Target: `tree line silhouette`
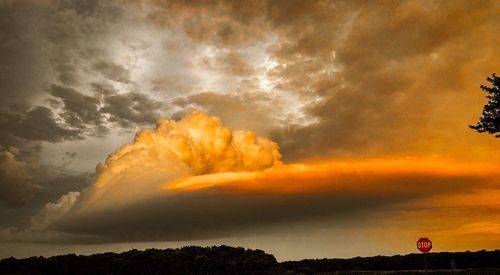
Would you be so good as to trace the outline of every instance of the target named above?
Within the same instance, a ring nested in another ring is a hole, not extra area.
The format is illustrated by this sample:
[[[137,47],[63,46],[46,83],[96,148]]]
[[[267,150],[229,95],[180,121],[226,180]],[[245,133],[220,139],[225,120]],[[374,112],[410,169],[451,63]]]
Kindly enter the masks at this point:
[[[348,259],[315,259],[295,261],[287,261],[280,264],[285,270],[291,270],[298,273],[310,274],[313,273],[337,271],[341,270],[360,271],[371,270],[369,271],[412,270],[420,270],[424,269],[424,255],[421,253],[412,253],[414,254],[389,256],[359,257]],[[426,253],[428,268],[432,270],[445,270],[482,269],[495,269],[500,268],[500,250],[490,251],[481,250],[476,252],[452,252]],[[499,274],[500,270],[496,270]]]
[[[143,251],[133,250],[121,253],[106,253],[83,256],[73,254],[49,257],[34,257],[23,259],[8,258],[0,260],[0,274],[309,274],[338,271],[415,270],[423,270],[423,254],[416,254],[389,256],[359,257],[348,259],[317,259],[294,261],[277,262],[274,256],[261,250],[255,250],[225,246],[202,247],[190,246],[177,249],[150,249]],[[483,251],[474,252],[455,252],[427,253],[428,267],[433,270],[500,268],[500,250],[490,251]]]

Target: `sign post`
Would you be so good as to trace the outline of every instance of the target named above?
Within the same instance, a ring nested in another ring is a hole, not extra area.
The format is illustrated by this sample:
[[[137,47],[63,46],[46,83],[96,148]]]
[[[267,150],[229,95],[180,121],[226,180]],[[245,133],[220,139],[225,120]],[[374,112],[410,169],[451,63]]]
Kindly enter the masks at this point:
[[[417,249],[424,253],[424,262],[425,272],[427,272],[427,258],[426,253],[430,251],[432,248],[432,241],[429,239],[425,237],[418,239],[417,243]]]

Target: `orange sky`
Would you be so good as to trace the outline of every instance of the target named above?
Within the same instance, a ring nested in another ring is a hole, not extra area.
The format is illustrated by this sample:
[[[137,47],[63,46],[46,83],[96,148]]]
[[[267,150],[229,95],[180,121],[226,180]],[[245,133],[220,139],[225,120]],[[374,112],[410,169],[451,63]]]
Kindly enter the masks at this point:
[[[331,193],[338,193],[347,195],[362,194],[367,200],[371,197],[393,197],[415,195],[414,197],[403,199],[387,208],[369,211],[368,216],[363,219],[362,231],[374,239],[380,239],[380,245],[384,244],[387,251],[412,250],[412,241],[419,236],[427,236],[434,241],[434,251],[450,251],[494,249],[500,245],[499,223],[495,222],[500,216],[500,167],[494,164],[484,163],[465,164],[433,160],[410,159],[400,160],[378,160],[365,161],[326,161],[321,163],[288,165],[272,170],[248,173],[229,173],[191,177],[165,184],[165,190],[184,190],[189,191],[213,188],[228,194],[271,193],[277,197],[298,194],[310,193],[320,195]],[[360,204],[364,201],[351,201],[352,204]]]
[[[0,229],[0,256],[32,255],[22,242],[28,242],[40,252],[71,251],[72,244],[100,243],[93,248],[134,247],[131,243],[159,245],[225,243],[266,249],[281,258],[371,255],[414,252],[414,241],[423,234],[435,241],[435,251],[499,248],[500,139],[473,131],[468,126],[477,122],[487,98],[479,87],[492,72],[500,73],[500,40],[499,0],[386,1],[279,1],[263,0],[221,1],[120,0],[108,1],[50,0],[46,1],[0,1],[0,17],[4,19],[0,49]]]

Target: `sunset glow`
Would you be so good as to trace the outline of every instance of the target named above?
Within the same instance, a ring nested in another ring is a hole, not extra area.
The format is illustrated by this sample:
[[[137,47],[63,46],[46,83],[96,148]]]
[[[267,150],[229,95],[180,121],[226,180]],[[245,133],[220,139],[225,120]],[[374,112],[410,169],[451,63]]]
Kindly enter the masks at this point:
[[[95,0],[0,1],[0,233],[0,258],[126,250],[138,247],[165,247],[224,244],[263,249],[282,260],[292,259],[406,254],[416,252],[415,241],[426,235],[433,241],[433,252],[500,249],[500,138],[496,137],[497,118],[480,119],[499,111],[482,109],[490,102],[497,104],[490,89],[500,74],[499,19],[500,1],[434,0],[362,1],[324,0],[304,1],[247,0],[243,1]]]

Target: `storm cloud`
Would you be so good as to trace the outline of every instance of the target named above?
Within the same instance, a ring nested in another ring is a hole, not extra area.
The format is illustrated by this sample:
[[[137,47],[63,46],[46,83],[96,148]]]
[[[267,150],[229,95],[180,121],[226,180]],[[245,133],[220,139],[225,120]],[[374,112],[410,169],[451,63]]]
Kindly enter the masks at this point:
[[[0,151],[0,204],[6,203],[10,205],[18,206],[22,205],[28,201],[41,186],[32,183],[32,180],[29,174],[27,164],[16,160],[16,156],[17,150],[12,148],[10,150]]]
[[[168,1],[152,1],[157,9],[151,12],[150,19],[159,25],[180,28],[194,39],[223,48],[242,51],[249,44],[267,40],[263,31],[275,39],[265,52],[275,64],[265,75],[272,87],[272,93],[302,102],[286,118],[285,122],[276,119],[282,111],[279,107],[266,121],[273,138],[281,144],[285,159],[292,160],[319,157],[315,152],[321,151],[325,156],[347,156],[401,154],[427,154],[428,146],[420,141],[432,133],[435,144],[448,143],[450,134],[461,138],[452,138],[457,145],[473,142],[478,150],[497,150],[491,140],[489,145],[477,139],[464,125],[473,119],[481,100],[478,87],[485,77],[495,70],[498,56],[495,35],[481,35],[497,33],[500,26],[492,12],[499,7],[495,1],[466,2],[446,1],[432,1],[425,3],[417,1],[376,2],[368,3],[360,1],[324,1],[302,2],[249,1],[237,6],[231,1],[220,1],[213,3],[190,1],[179,3]],[[436,154],[464,157],[453,149],[436,145],[439,149]],[[262,91],[254,90],[241,79],[240,86],[257,96]],[[283,110],[295,107],[290,101],[284,100]],[[452,112],[455,118],[445,122],[439,117],[447,117]],[[231,120],[231,115],[223,115],[222,119]],[[201,32],[191,31],[192,24]],[[252,75],[257,79],[257,72]]]
[[[277,144],[244,131],[231,131],[223,126],[218,118],[195,112],[178,121],[160,120],[154,130],[146,129],[137,134],[134,143],[125,145],[111,155],[98,169],[97,174],[89,187],[78,192],[70,192],[53,203],[49,203],[33,217],[30,228],[6,238],[20,239],[27,238],[32,241],[44,241],[44,234],[52,234],[50,240],[56,242],[95,243],[168,241],[180,241],[229,237],[292,224],[334,220],[362,220],[366,214],[374,215],[387,209],[405,211],[406,207],[422,200],[439,197],[449,198],[489,190],[500,190],[498,168],[494,165],[467,165],[417,159],[327,162],[308,164],[283,165]],[[53,232],[61,232],[59,238]],[[33,236],[42,236],[38,240]]]
[[[486,99],[478,87],[500,64],[498,1],[294,1],[248,0],[241,1],[97,0],[51,0],[47,1],[0,1],[0,117],[1,179],[0,232],[8,232],[6,240],[72,243],[206,239],[245,235],[298,224],[329,223],[334,228],[345,219],[364,229],[363,217],[392,211],[407,213],[401,205],[418,206],[423,202],[438,207],[418,186],[426,187],[433,197],[439,197],[453,206],[467,199],[471,205],[498,195],[498,175],[488,169],[500,163],[499,141],[474,132],[466,126],[475,122]],[[175,150],[166,152],[134,147],[142,156],[124,166],[127,173],[111,178],[126,185],[112,187],[100,193],[91,187],[106,169],[107,162],[99,163],[131,141],[139,130],[153,127],[158,120],[175,125],[194,110],[217,116],[226,127],[242,147],[215,153],[186,137],[185,132],[167,141],[192,152],[180,162],[171,158]],[[402,161],[384,174],[364,170],[371,159],[383,163],[391,159]],[[347,172],[335,165],[319,172],[320,163],[359,161],[360,166]],[[100,208],[88,212],[76,210],[92,191]],[[454,220],[444,232],[459,232],[475,226]],[[432,161],[427,171],[413,167],[420,160]],[[192,188],[168,188],[167,183],[179,185],[178,179]],[[303,167],[310,177],[295,172],[293,163]],[[386,229],[383,223],[373,222],[372,229]],[[461,163],[469,163],[473,170],[462,170]],[[282,160],[285,168],[278,173],[275,169]],[[113,228],[120,228],[121,233],[113,235]],[[489,224],[479,218],[475,222]]]
[[[70,140],[81,138],[79,130],[69,128],[57,122],[54,114],[52,110],[43,106],[38,106],[34,107],[20,107],[22,108],[13,107],[0,113],[0,126],[4,132],[4,137],[13,139],[18,138],[31,141],[41,141],[56,142],[67,139]]]
[[[224,184],[214,184],[197,190],[169,191],[130,204],[93,211],[70,214],[52,227],[71,234],[86,236],[88,242],[169,241],[208,239],[252,234],[271,228],[281,228],[292,224],[336,220],[340,223],[344,221],[355,220],[362,222],[365,215],[384,212],[400,205],[424,198],[430,194],[450,196],[467,193],[473,190],[491,187],[486,183],[496,176],[480,176],[476,174],[448,175],[433,172],[413,171],[390,173],[369,171],[359,168],[354,171],[323,171],[323,175],[300,176],[297,172],[272,172],[258,176],[254,179],[229,180]],[[495,189],[499,187],[496,181]]]

